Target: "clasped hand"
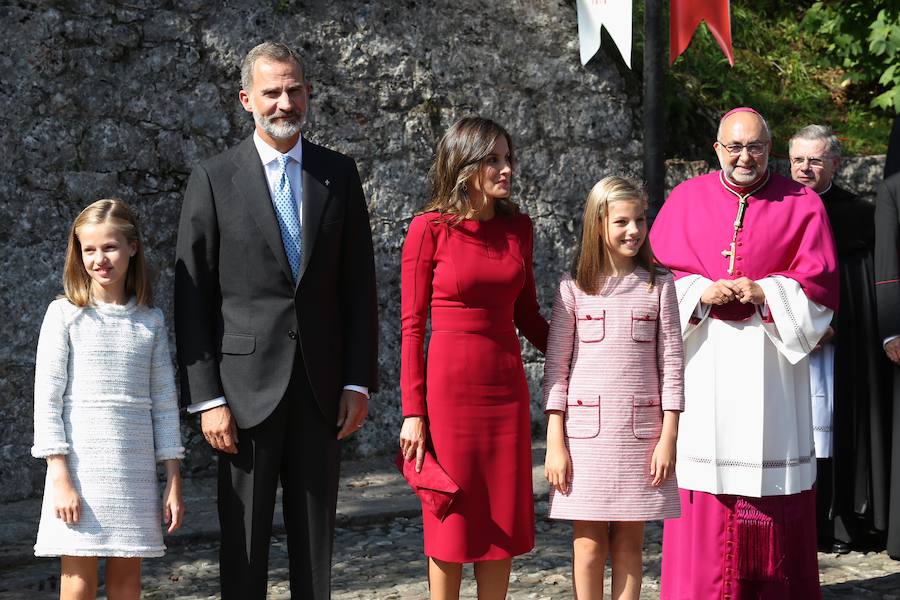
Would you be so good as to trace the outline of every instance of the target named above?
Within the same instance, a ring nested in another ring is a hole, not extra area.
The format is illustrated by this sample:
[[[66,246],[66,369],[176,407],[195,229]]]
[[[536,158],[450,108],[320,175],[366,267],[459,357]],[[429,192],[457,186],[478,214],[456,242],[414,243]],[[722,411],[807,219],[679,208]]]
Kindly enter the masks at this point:
[[[701,303],[712,305],[724,305],[736,299],[743,304],[751,303],[755,305],[761,305],[765,303],[765,295],[761,287],[754,281],[746,277],[742,277],[734,280],[720,279],[708,287],[701,296]]]

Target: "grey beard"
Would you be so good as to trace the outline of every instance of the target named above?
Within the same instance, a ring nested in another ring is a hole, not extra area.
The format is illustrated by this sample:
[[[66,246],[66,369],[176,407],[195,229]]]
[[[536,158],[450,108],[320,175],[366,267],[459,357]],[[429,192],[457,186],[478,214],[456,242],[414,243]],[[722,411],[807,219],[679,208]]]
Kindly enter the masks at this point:
[[[299,133],[305,121],[305,115],[290,121],[283,121],[280,123],[276,123],[267,117],[254,113],[254,119],[261,129],[268,135],[275,139],[287,139],[292,137]]]

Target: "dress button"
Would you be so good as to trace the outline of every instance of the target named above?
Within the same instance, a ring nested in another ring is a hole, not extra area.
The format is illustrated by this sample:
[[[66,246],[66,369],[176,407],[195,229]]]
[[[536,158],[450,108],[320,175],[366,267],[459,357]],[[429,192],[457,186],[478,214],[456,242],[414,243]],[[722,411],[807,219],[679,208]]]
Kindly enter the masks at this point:
[[[578,400],[577,403],[577,405],[581,405],[583,404],[582,400]]]
[[[737,243],[738,248],[739,247],[743,246],[743,242],[739,241]]]
[[[590,315],[586,315],[586,319],[588,320],[591,320],[592,318],[592,316]]]
[[[292,330],[289,330],[288,333],[288,337],[293,340],[297,339],[298,336],[296,331]]]

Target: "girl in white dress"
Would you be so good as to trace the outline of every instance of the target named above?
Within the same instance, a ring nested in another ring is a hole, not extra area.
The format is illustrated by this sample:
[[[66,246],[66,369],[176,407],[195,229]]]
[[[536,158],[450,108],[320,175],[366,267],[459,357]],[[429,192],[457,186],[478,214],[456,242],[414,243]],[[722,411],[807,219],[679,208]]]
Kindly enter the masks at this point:
[[[61,599],[96,598],[98,583],[98,557],[106,557],[105,595],[111,600],[140,598],[141,558],[163,555],[162,520],[170,533],[181,525],[183,510],[179,461],[184,453],[180,438],[176,392],[163,312],[150,306],[152,295],[136,219],[130,208],[119,199],[98,200],[82,211],[71,227],[63,278],[65,295],[50,304],[43,322],[37,352],[35,380],[35,428],[33,456],[46,459],[48,467],[35,555],[61,557]],[[164,461],[167,481],[160,505],[155,462]]]

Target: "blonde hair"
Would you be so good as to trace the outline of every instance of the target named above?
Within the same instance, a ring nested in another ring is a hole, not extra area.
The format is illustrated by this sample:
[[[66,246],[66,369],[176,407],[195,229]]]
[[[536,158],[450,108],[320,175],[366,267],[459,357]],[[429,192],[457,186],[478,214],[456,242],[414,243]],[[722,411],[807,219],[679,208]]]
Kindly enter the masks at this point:
[[[86,207],[77,217],[70,228],[63,276],[64,296],[73,304],[80,307],[88,306],[93,303],[91,287],[92,280],[86,271],[82,257],[82,249],[78,234],[79,230],[85,225],[108,224],[118,233],[122,234],[129,243],[136,243],[136,252],[130,259],[125,284],[126,295],[135,297],[138,304],[152,307],[152,288],[145,260],[137,218],[129,206],[118,198],[98,200]]]
[[[646,214],[648,207],[647,195],[640,183],[630,179],[616,176],[609,176],[596,183],[587,197],[584,211],[581,243],[574,260],[571,275],[580,289],[589,294],[597,294],[600,288],[600,278],[603,274],[608,260],[605,238],[608,225],[609,205],[615,202],[632,202],[638,204]],[[636,263],[647,271],[650,277],[649,288],[653,288],[658,267],[650,245],[649,238],[645,238],[635,258]]]
[[[496,141],[501,135],[505,138],[509,148],[510,162],[515,165],[515,157],[511,137],[505,129],[494,121],[480,117],[468,117],[459,120],[450,127],[439,142],[434,162],[429,172],[431,190],[430,199],[417,214],[434,211],[451,216],[451,222],[457,222],[478,212],[487,201],[484,195],[482,206],[473,206],[469,197],[466,183],[474,174],[480,176],[484,160],[492,153]],[[496,198],[494,207],[498,215],[515,215],[519,213],[519,207],[508,198]]]

